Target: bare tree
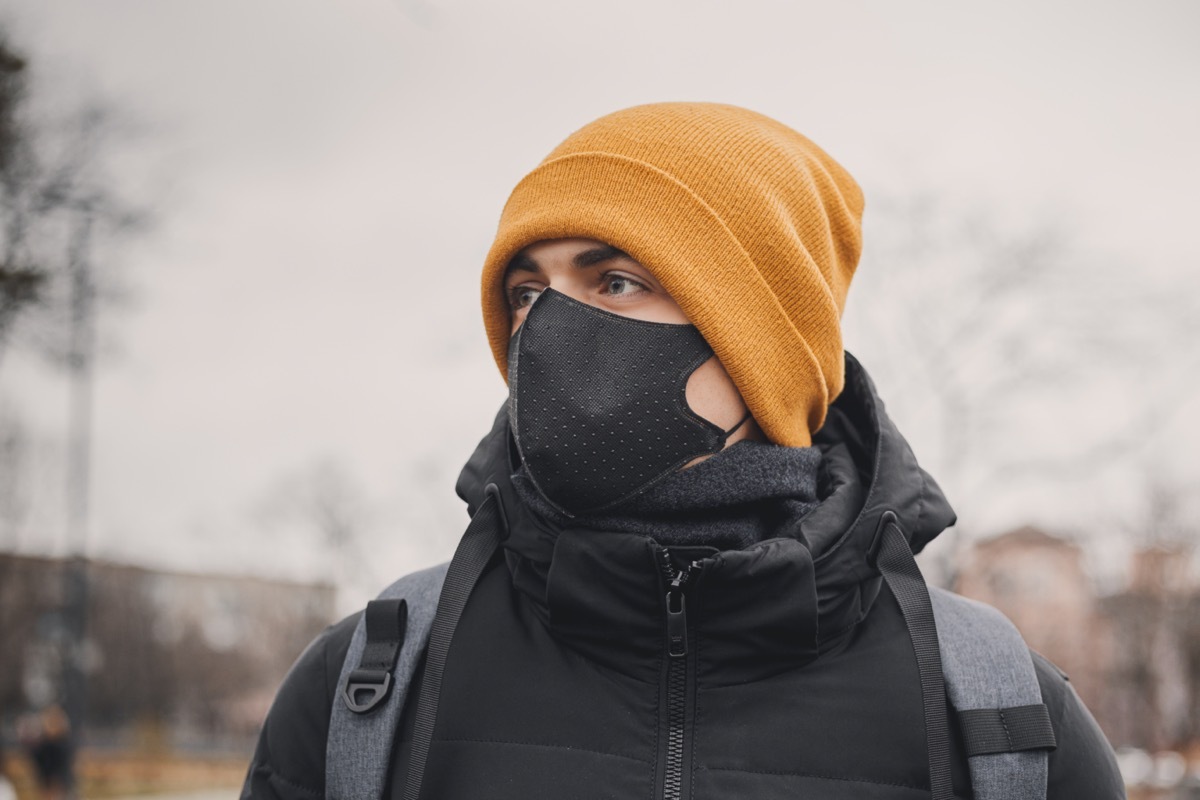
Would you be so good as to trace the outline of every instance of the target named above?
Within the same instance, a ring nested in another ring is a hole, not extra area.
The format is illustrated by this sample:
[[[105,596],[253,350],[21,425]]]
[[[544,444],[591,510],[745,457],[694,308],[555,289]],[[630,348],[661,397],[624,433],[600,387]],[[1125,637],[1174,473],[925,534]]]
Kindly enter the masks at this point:
[[[267,527],[302,531],[316,540],[320,551],[328,555],[333,568],[332,583],[342,588],[354,580],[357,565],[366,565],[367,577],[373,577],[368,560],[364,556],[367,532],[371,522],[370,505],[365,492],[347,467],[331,457],[321,457],[295,472],[284,476],[267,490],[254,512],[260,523]]]
[[[1064,397],[1102,374],[1135,369],[1159,351],[1152,345],[1169,321],[1177,332],[1192,323],[1180,305],[1164,317],[1164,306],[1137,284],[1120,282],[1132,271],[1108,268],[1072,238],[1070,227],[1060,219],[1043,217],[1021,225],[1005,224],[994,209],[967,206],[934,193],[877,201],[857,288],[861,296],[850,315],[876,358],[869,364],[883,379],[908,388],[936,421],[941,445],[936,472],[952,480],[963,509],[998,500],[996,489],[1020,479],[1043,478],[1095,469],[1142,444],[1147,428],[1115,427],[1103,438],[1079,443],[1075,451],[1059,458],[1040,450],[1001,461],[991,446],[1021,423],[1010,411],[1015,405],[1052,390]],[[941,567],[942,579],[952,582],[963,532],[961,524],[950,531],[950,544]],[[1175,392],[1144,414],[1147,424],[1163,419],[1180,402]],[[1135,330],[1131,318],[1147,323]]]
[[[131,198],[111,170],[111,155],[132,140],[137,128],[125,110],[98,99],[57,116],[35,115],[30,106],[30,68],[0,29],[0,356],[12,344],[19,322],[27,329],[31,342],[55,362],[75,369],[85,345],[80,340],[79,317],[93,312],[96,302],[120,299],[127,293],[110,269],[101,275],[95,273],[92,253],[98,243],[108,248],[147,228],[151,219],[146,201]]]
[[[91,461],[92,383],[96,346],[96,306],[116,285],[111,269],[97,270],[97,244],[110,245],[147,224],[147,212],[127,199],[109,165],[116,137],[129,129],[112,105],[92,102],[61,117],[37,119],[29,110],[29,69],[0,28],[0,357],[12,342],[19,321],[41,351],[68,371],[70,402],[67,465],[67,543],[73,558],[63,576],[65,637],[62,695],[77,734],[84,718],[85,675],[84,670],[88,599],[88,572],[85,560]]]
[[[22,246],[27,227],[30,201],[28,193],[31,152],[30,138],[23,115],[26,103],[27,85],[26,61],[10,44],[4,32],[0,29],[0,213],[4,214],[0,222],[0,297],[0,354],[7,340],[9,330],[20,311],[38,300],[45,280],[45,273],[22,259]]]

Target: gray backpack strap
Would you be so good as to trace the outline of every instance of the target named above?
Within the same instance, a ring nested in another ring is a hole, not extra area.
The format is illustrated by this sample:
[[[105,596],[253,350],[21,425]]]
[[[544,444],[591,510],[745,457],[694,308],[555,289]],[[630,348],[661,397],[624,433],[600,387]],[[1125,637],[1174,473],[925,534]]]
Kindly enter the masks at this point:
[[[936,587],[930,587],[946,691],[958,715],[965,743],[975,800],[1044,800],[1047,792],[1048,752],[1056,746],[1048,712],[1043,702],[1030,651],[1017,629],[1003,614],[989,606]]]
[[[379,594],[378,600],[403,599],[407,608],[407,621],[389,684],[385,684],[378,704],[356,704],[351,674],[358,670],[367,646],[367,614],[362,615],[354,632],[342,667],[332,708],[326,750],[326,784],[325,795],[328,800],[376,800],[382,797],[391,760],[393,742],[411,679],[427,644],[442,587],[449,564],[445,563],[402,577]],[[359,708],[358,712],[351,709],[352,702]]]

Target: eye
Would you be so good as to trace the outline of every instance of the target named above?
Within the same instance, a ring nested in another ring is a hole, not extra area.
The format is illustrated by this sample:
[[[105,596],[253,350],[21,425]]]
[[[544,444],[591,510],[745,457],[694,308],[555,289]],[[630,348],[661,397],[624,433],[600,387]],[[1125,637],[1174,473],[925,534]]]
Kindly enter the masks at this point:
[[[507,291],[510,307],[514,310],[518,310],[532,304],[540,293],[540,290],[533,286],[521,284],[511,288]]]
[[[603,282],[609,291],[604,293],[616,296],[620,296],[636,294],[647,289],[645,285],[628,276],[616,273],[608,273],[603,276]]]

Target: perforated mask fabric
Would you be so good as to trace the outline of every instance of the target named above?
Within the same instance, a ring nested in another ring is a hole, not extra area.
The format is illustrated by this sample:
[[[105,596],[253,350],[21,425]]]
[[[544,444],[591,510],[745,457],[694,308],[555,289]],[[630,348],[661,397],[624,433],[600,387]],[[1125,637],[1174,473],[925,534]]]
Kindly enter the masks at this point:
[[[556,508],[569,515],[594,512],[633,497],[697,457],[721,451],[729,433],[689,409],[685,394],[688,377],[714,353],[695,326],[633,319],[600,309],[548,288],[541,292],[508,345],[509,421],[519,453],[537,490]]]

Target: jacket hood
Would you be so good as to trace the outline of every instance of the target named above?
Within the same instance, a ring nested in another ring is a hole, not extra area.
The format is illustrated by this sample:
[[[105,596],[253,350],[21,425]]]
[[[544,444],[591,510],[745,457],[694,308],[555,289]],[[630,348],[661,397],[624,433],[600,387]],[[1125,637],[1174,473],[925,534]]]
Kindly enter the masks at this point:
[[[879,591],[880,578],[875,562],[881,520],[886,511],[894,513],[915,554],[957,519],[936,481],[917,462],[910,446],[891,421],[868,373],[851,353],[845,352],[845,389],[830,406],[823,427],[813,435],[813,445],[821,449],[820,504],[801,519],[794,537],[773,539],[739,551],[712,551],[715,567],[708,579],[714,585],[723,574],[727,579],[720,606],[737,605],[729,596],[744,587],[746,603],[761,604],[774,580],[786,606],[793,605],[792,594],[804,597],[800,605],[770,613],[780,618],[762,621],[765,626],[803,627],[821,650],[864,618]],[[565,565],[573,559],[593,571],[624,559],[642,569],[640,549],[656,544],[646,536],[557,528],[531,513],[517,497],[510,479],[521,463],[510,433],[506,406],[501,406],[490,432],[483,438],[461,472],[455,488],[473,516],[483,501],[487,484],[497,485],[508,530],[504,545],[516,585],[540,603],[552,604],[556,590],[549,574],[557,561],[559,577],[566,573]],[[607,578],[614,585],[633,580],[626,569]],[[787,588],[798,581],[807,585],[799,593]],[[745,635],[746,620],[734,612],[729,618],[738,619]],[[662,601],[655,586],[654,603]],[[588,603],[605,602],[595,596]],[[814,649],[802,657],[815,657]]]

